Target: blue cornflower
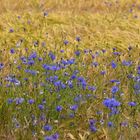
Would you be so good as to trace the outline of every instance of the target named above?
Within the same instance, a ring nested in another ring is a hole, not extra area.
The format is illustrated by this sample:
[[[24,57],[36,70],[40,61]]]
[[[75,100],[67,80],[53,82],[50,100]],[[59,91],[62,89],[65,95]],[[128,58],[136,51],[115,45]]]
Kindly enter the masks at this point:
[[[68,40],[64,40],[64,44],[67,45],[68,45],[69,41]]]
[[[55,60],[56,57],[55,56],[52,52],[49,52],[48,56],[53,60],[51,61]]]
[[[78,56],[80,55],[80,51],[78,49],[76,52],[75,50],[75,55]]]
[[[48,124],[46,125],[42,128],[46,131],[51,131],[52,130],[52,126]]]
[[[97,130],[97,128],[95,126],[91,125],[90,128],[91,133],[92,132],[96,132]]]
[[[89,125],[91,126],[95,125],[96,121],[97,120],[91,119],[89,121]]]
[[[78,35],[76,38],[76,41],[80,42],[81,40],[81,39]]]
[[[94,86],[88,86],[88,90],[95,91],[96,89],[96,87]]]
[[[4,68],[4,64],[2,63],[0,63],[0,70]]]
[[[70,105],[70,109],[73,111],[76,111],[78,109],[78,105],[76,104],[71,106]]]
[[[62,109],[62,105],[61,107],[60,105],[56,107],[56,109],[58,112],[62,111],[63,107]]]
[[[114,98],[108,98],[104,100],[103,103],[105,106],[111,109],[113,107],[117,107],[121,105],[121,103]]]
[[[35,59],[37,56],[37,54],[38,53],[34,52],[30,54],[29,59],[30,60],[31,59]]]
[[[14,31],[14,29],[12,28],[8,31],[11,33],[15,32]]]
[[[132,65],[132,61],[127,61],[125,60],[121,63],[125,66],[131,66]]]
[[[12,49],[10,49],[10,53],[13,54],[15,53],[15,51],[12,47]]]
[[[18,104],[22,104],[24,102],[24,98],[16,98],[16,102],[17,106]]]
[[[118,66],[117,65],[113,60],[111,63],[112,68],[114,69]]]
[[[106,73],[105,69],[104,71],[103,69],[100,73],[101,75],[105,75]]]
[[[29,104],[33,104],[35,101],[34,99],[29,99],[28,102]]]
[[[112,93],[114,94],[118,92],[119,90],[120,89],[116,86],[113,86],[111,90]]]
[[[113,122],[109,121],[111,122],[108,122],[108,127],[113,127]]]
[[[44,110],[44,105],[40,104],[39,103],[38,107],[40,110]]]
[[[14,100],[10,98],[7,100],[8,104],[11,104],[13,101]]]
[[[132,107],[137,105],[136,102],[129,102],[128,105]]]
[[[26,63],[31,66],[34,65],[35,61],[34,63],[34,60],[30,60]]]

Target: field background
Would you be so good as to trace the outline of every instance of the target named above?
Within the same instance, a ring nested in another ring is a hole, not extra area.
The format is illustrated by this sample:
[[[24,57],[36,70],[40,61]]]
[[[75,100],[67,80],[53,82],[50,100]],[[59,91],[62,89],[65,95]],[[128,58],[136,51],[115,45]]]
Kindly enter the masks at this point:
[[[52,50],[61,45],[65,39],[70,40],[70,47],[67,48],[68,56],[71,56],[73,45],[76,44],[75,37],[80,36],[82,41],[80,43],[80,49],[84,49],[89,48],[95,51],[102,49],[108,49],[117,48],[121,51],[126,51],[129,45],[136,48],[133,52],[133,59],[135,60],[139,57],[140,47],[140,1],[136,0],[0,0],[0,49],[3,55],[2,60],[5,64],[9,64],[9,58],[12,62],[13,56],[9,53],[10,49],[15,47],[15,45],[20,39],[24,38],[24,46],[25,48],[37,50],[40,54],[42,53],[41,42],[45,41],[47,45],[47,48]],[[18,52],[14,57],[21,54],[25,54],[25,49],[21,48],[17,48]],[[7,69],[3,72],[3,76],[9,74],[9,65],[4,65]],[[39,41],[39,46],[34,48],[33,41]],[[103,130],[103,137],[108,135],[107,130]],[[89,108],[89,112],[85,111],[86,114],[91,113],[90,109],[94,106],[92,104]],[[14,29],[14,34],[9,34],[10,29]],[[46,17],[43,16],[44,12],[48,12],[48,16]],[[74,135],[69,134],[70,139],[74,139]],[[129,131],[127,131],[125,135],[129,135]],[[85,140],[83,139],[81,135],[81,140]],[[89,74],[91,74],[89,69]],[[106,56],[106,60],[108,59]],[[139,131],[137,134],[139,135]]]

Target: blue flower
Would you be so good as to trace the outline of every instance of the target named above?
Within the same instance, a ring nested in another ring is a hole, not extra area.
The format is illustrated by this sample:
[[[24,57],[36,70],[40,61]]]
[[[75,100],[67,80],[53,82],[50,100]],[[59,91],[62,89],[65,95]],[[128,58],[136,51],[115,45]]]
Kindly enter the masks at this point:
[[[35,102],[34,99],[29,99],[28,102],[29,104],[33,104]]]
[[[44,105],[40,104],[39,103],[38,107],[40,110],[44,110]]]
[[[16,102],[17,106],[18,104],[22,104],[24,102],[24,98],[16,98]]]
[[[48,124],[46,125],[42,128],[46,131],[51,131],[52,130],[52,126]]]
[[[108,98],[104,100],[103,103],[105,106],[111,109],[113,107],[118,107],[122,104],[114,98]]]
[[[131,66],[132,65],[132,61],[127,61],[125,60],[121,63],[125,66]]]
[[[117,65],[113,60],[111,63],[112,68],[114,69],[118,66]]]
[[[108,123],[108,127],[113,127],[113,123],[111,121],[109,122]]]
[[[75,55],[78,56],[80,55],[80,51],[78,49],[76,52],[75,50]]]
[[[10,49],[10,53],[13,54],[15,53],[15,51],[12,47],[12,49]]]
[[[78,105],[76,104],[71,106],[70,105],[70,109],[73,111],[76,111],[78,109]]]
[[[11,33],[15,32],[14,31],[14,29],[12,28],[8,31]]]
[[[95,126],[91,125],[90,128],[91,133],[92,132],[96,132],[97,130],[97,128]]]
[[[137,105],[136,102],[129,102],[128,105],[132,107]]]
[[[56,109],[58,112],[62,111],[63,107],[62,109],[62,105],[61,107],[60,105],[56,107]]]
[[[88,86],[88,90],[95,91],[96,89],[96,87],[94,86]]]
[[[69,41],[68,40],[64,40],[64,44],[67,45],[68,45]]]
[[[114,94],[118,92],[119,90],[120,89],[116,86],[113,86],[111,90],[112,93]]]
[[[78,35],[76,38],[76,41],[80,42],[81,40],[81,39]]]
[[[97,120],[91,119],[89,121],[89,125],[91,126],[95,125],[96,121]]]
[[[56,57],[55,56],[52,52],[49,52],[48,56],[49,54],[49,57],[53,60],[51,61],[55,60]]]
[[[0,70],[4,68],[4,64],[2,63],[0,63]]]

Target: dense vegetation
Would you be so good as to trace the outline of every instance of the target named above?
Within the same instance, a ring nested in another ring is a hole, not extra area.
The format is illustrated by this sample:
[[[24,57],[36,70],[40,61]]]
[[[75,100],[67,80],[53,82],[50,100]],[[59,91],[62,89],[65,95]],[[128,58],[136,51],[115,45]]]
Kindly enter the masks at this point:
[[[43,140],[115,140],[137,140],[140,136],[140,83],[140,38],[139,34],[140,28],[140,19],[139,15],[140,11],[140,3],[134,0],[108,1],[100,0],[58,0],[51,0],[47,1],[31,0],[26,1],[22,0],[2,0],[0,9],[1,13],[0,20],[0,108],[0,139],[21,140]]]

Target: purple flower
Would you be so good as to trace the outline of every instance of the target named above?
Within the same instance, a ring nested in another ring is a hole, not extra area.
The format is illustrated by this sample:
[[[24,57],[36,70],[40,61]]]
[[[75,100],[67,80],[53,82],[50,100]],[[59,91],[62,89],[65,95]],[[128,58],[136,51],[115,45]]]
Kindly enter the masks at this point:
[[[80,51],[78,49],[76,52],[75,50],[75,55],[78,56],[80,55]]]
[[[10,49],[10,53],[13,54],[15,53],[15,51],[12,47],[12,49]]]
[[[38,107],[40,110],[44,110],[44,105],[40,104],[39,103]]]
[[[96,132],[97,130],[97,128],[95,126],[91,125],[90,128],[91,133],[92,132]]]
[[[113,123],[112,122],[108,122],[108,127],[113,127]]]
[[[4,64],[2,63],[0,63],[0,71],[3,67],[4,69]]]
[[[46,131],[51,131],[52,130],[52,126],[48,124],[46,125],[42,128]]]
[[[56,57],[55,56],[52,52],[49,52],[48,56],[50,57],[52,61],[55,60]]]
[[[78,35],[76,38],[76,41],[80,42],[81,40],[81,39]]]
[[[96,121],[97,120],[91,119],[89,121],[89,125],[91,126],[95,125]]]
[[[132,107],[137,105],[136,102],[129,102],[128,105]]]
[[[111,63],[112,68],[114,69],[118,66],[117,65],[113,60]]]
[[[24,102],[24,98],[16,98],[16,102],[17,106],[18,104],[22,104]]]
[[[120,89],[116,86],[113,86],[111,90],[112,93],[114,94],[118,92],[119,90]]]
[[[64,40],[64,44],[67,45],[68,45],[69,41],[68,40]]]
[[[15,32],[14,31],[14,29],[12,28],[8,31],[11,33]]]
[[[113,108],[111,107],[117,107],[121,105],[121,103],[114,98],[108,98],[104,100],[103,103],[105,106],[111,109]]]
[[[71,106],[70,105],[70,109],[73,111],[76,111],[78,109],[78,105],[76,104]]]
[[[29,99],[28,102],[29,104],[33,104],[35,101],[34,99]]]
[[[61,107],[60,105],[56,107],[56,109],[58,112],[62,111],[63,107],[62,109],[62,105]]]

